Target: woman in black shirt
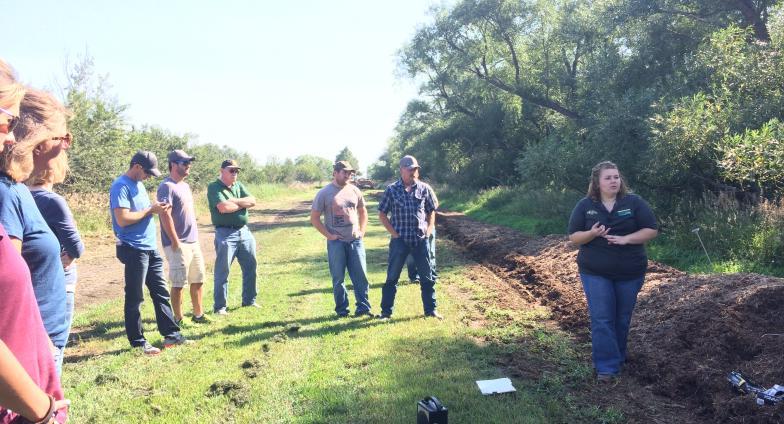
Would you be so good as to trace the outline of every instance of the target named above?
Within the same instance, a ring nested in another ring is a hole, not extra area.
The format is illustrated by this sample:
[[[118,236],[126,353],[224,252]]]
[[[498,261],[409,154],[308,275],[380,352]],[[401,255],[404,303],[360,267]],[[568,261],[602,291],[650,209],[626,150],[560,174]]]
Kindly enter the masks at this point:
[[[644,244],[658,234],[656,219],[647,203],[640,197],[630,193],[615,164],[605,161],[596,165],[592,170],[587,196],[578,202],[571,215],[569,225],[569,239],[580,247],[577,258],[579,273],[586,297],[591,318],[592,357],[599,381],[612,381],[617,377],[626,357],[627,336],[637,295],[643,284],[647,263]]]

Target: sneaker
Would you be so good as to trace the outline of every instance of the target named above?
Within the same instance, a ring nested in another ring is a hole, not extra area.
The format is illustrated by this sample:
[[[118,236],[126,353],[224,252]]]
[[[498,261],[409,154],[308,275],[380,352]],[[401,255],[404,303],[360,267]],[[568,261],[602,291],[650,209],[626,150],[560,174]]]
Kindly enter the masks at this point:
[[[199,316],[193,316],[192,319],[193,322],[199,324],[205,324],[213,322],[205,315],[207,314],[203,314]]]
[[[361,317],[375,318],[373,317],[377,316],[370,311],[364,311],[362,312],[357,312],[352,315],[356,318]]]
[[[418,279],[413,279],[415,280],[410,280],[410,284],[418,284],[416,285],[420,284],[420,280]]]
[[[183,320],[185,319],[178,319],[180,320],[175,319],[175,321],[179,328],[187,328],[190,326]]]
[[[390,315],[386,315],[382,314],[377,316],[380,321],[389,321],[391,320],[391,316]]]
[[[161,350],[158,348],[149,343],[150,342],[145,341],[145,343],[141,346],[136,347],[141,350],[143,354],[153,356],[153,355],[157,355],[161,353]]]
[[[168,348],[193,343],[192,341],[186,339],[185,337],[178,333],[177,332],[175,336],[165,336],[163,344],[164,344],[164,348]]]
[[[242,307],[248,307],[257,308],[261,308],[261,307],[258,303],[254,302],[253,303],[247,304],[243,304]]]
[[[436,311],[431,311],[433,312],[426,313],[425,316],[427,318],[435,318],[441,320],[445,319],[443,318],[445,317]]]
[[[216,315],[224,315],[224,316],[229,314],[226,307],[224,307],[214,311],[215,316]]]

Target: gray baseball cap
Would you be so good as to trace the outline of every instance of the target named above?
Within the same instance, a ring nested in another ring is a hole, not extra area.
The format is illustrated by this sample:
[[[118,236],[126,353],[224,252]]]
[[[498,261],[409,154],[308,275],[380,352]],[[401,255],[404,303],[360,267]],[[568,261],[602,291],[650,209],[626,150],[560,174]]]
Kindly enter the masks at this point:
[[[187,154],[184,150],[178,149],[171,151],[168,155],[168,162],[188,162],[195,161],[196,158]]]
[[[399,163],[399,167],[402,168],[413,169],[420,168],[420,167],[415,157],[414,157],[410,155],[405,155],[407,156],[402,157]]]
[[[144,151],[140,150],[133,156],[130,162],[130,165],[139,164],[147,174],[159,177],[162,173],[157,169],[158,163],[156,155],[150,151]]]

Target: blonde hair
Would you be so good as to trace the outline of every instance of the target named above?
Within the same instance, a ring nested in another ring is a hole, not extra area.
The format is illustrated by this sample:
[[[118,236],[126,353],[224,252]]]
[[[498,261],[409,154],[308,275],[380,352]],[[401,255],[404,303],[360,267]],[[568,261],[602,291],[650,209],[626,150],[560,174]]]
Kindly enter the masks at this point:
[[[48,92],[36,89],[28,89],[21,102],[20,107],[20,121],[14,132],[16,138],[22,140],[28,137],[30,133],[36,130],[38,126],[43,126],[52,132],[58,124],[67,124],[67,120],[73,115],[64,105]],[[61,136],[64,134],[56,134],[53,136]]]
[[[587,196],[593,200],[597,201],[601,200],[599,181],[601,175],[601,171],[608,169],[613,169],[618,170],[617,165],[609,161],[604,161],[599,163],[592,168],[590,180],[587,192]],[[620,181],[619,191],[617,195],[619,199],[630,192],[625,182],[624,178],[619,171]]]
[[[7,63],[0,59],[0,102],[5,103],[11,103],[15,105],[21,101],[25,93],[25,87],[17,81],[16,74],[13,69]]]
[[[48,140],[49,131],[36,131],[36,137],[32,137],[9,146],[5,146],[5,148],[0,156],[0,169],[7,174],[16,182],[25,181],[33,170],[33,149],[39,144]]]
[[[64,105],[48,92],[36,89],[28,89],[20,105],[20,122],[14,132],[15,136],[20,140],[20,144],[32,144],[32,150],[39,144],[47,141],[54,136],[62,136],[53,132],[59,124],[66,125],[68,118],[73,115]],[[33,167],[29,176],[24,178],[27,185],[41,185],[47,183],[57,184],[63,182],[69,170],[67,155],[62,151],[51,168],[43,169]]]

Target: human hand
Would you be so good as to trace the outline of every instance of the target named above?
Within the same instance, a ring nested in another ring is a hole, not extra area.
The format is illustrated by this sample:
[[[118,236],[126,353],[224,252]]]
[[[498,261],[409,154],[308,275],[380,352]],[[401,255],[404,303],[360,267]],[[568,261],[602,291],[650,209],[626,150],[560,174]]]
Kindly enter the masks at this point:
[[[69,399],[64,399],[60,400],[56,400],[54,404],[54,410],[57,411],[70,406],[71,402]],[[57,424],[57,421],[54,417],[47,421],[47,424]]]
[[[60,255],[64,270],[68,270],[73,262],[74,260],[67,252],[63,251],[61,251],[61,255]]]
[[[339,239],[339,236],[335,234],[329,233],[329,235],[325,238],[330,241],[334,241]]]
[[[608,244],[615,245],[625,245],[629,244],[629,237],[627,236],[607,235],[603,236],[607,239],[608,243]]]
[[[597,221],[591,228],[589,231],[592,236],[595,237],[606,237],[610,230],[610,228],[606,228],[604,225]]]
[[[150,207],[150,212],[157,215],[161,213],[164,213],[169,211],[171,207],[171,205],[167,203],[157,202],[156,202]]]

